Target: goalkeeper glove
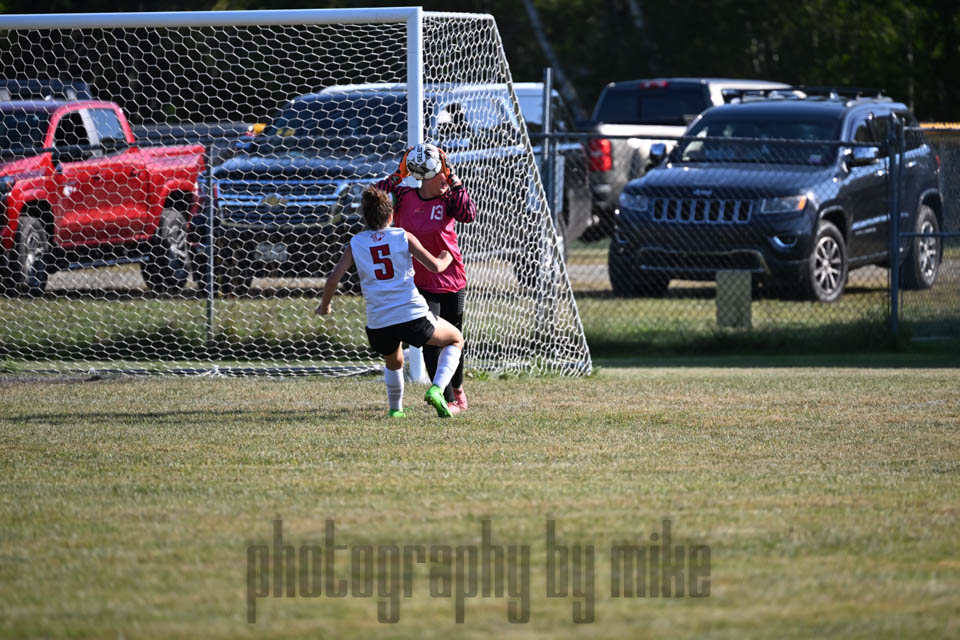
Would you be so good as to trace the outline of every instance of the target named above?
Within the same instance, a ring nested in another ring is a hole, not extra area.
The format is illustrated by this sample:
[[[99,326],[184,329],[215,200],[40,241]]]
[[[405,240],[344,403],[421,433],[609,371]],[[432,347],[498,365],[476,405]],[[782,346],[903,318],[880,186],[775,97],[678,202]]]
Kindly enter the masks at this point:
[[[455,174],[444,150],[439,149],[439,153],[441,161],[441,170],[448,184],[451,189],[460,188],[462,184],[458,176]]]
[[[413,148],[414,147],[409,147],[404,153],[395,172],[389,176],[390,181],[395,185],[401,183],[404,179],[410,175],[407,166],[407,157]]]

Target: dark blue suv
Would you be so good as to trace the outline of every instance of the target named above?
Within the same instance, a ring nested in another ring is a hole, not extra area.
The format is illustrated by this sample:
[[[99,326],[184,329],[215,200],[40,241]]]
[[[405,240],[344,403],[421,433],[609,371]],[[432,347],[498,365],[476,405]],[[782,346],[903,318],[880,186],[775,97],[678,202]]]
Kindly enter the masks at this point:
[[[888,161],[885,150],[891,113],[904,119],[907,128],[901,188],[901,230],[937,233],[942,227],[943,208],[940,185],[940,159],[925,141],[908,107],[884,97],[866,98],[828,94],[820,96],[779,95],[714,107],[700,115],[664,161],[664,147],[653,150],[660,164],[641,178],[628,183],[620,197],[614,237],[609,250],[609,276],[615,295],[663,295],[671,279],[712,280],[718,270],[746,270],[772,290],[830,303],[842,295],[850,269],[870,264],[889,265]],[[916,289],[930,288],[936,280],[942,249],[938,238],[926,237],[903,243],[904,285]]]

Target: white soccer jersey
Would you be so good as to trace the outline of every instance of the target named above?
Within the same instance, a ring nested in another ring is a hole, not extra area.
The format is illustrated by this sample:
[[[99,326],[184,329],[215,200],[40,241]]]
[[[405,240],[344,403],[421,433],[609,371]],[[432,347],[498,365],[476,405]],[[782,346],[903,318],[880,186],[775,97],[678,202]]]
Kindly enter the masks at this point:
[[[375,329],[410,321],[427,315],[429,311],[426,302],[415,286],[412,258],[404,229],[390,227],[377,231],[363,230],[349,241],[359,276],[366,305],[367,327]]]

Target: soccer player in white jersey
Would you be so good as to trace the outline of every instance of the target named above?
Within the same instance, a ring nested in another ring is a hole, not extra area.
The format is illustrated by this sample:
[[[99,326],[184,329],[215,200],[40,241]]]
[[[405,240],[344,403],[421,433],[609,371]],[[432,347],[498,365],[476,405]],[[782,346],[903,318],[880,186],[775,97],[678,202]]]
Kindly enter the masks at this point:
[[[384,376],[391,417],[406,417],[403,408],[403,342],[419,347],[428,344],[442,348],[432,386],[427,391],[424,400],[435,408],[440,418],[453,416],[442,393],[458,367],[464,343],[461,331],[444,319],[435,317],[414,283],[413,257],[433,272],[441,272],[450,265],[453,256],[444,249],[437,257],[425,249],[416,237],[400,228],[391,227],[393,208],[389,193],[370,187],[363,192],[361,208],[367,228],[354,236],[345,246],[341,257],[326,281],[321,302],[316,312],[323,316],[331,313],[331,302],[340,280],[352,264],[356,264],[366,305],[366,331],[371,348],[385,357]]]

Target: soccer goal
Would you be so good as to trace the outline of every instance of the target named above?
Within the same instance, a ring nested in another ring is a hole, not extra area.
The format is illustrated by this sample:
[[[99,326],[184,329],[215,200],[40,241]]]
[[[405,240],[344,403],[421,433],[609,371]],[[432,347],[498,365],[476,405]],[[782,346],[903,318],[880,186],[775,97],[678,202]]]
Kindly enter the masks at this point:
[[[0,223],[0,356],[6,371],[114,371],[159,373],[286,374],[346,374],[379,368],[380,358],[366,346],[363,299],[354,276],[346,278],[331,317],[314,315],[324,281],[346,240],[362,226],[357,206],[362,188],[392,172],[407,146],[426,140],[444,148],[479,209],[476,222],[457,226],[468,278],[465,326],[467,367],[484,370],[579,375],[591,372],[591,362],[562,253],[494,19],[490,15],[423,12],[420,8],[0,16],[0,196],[4,205]]]

